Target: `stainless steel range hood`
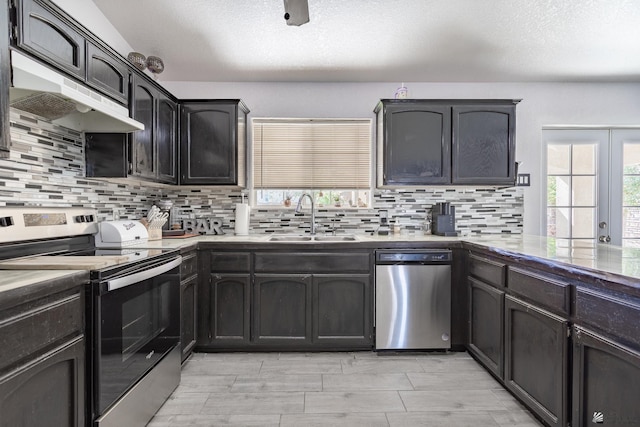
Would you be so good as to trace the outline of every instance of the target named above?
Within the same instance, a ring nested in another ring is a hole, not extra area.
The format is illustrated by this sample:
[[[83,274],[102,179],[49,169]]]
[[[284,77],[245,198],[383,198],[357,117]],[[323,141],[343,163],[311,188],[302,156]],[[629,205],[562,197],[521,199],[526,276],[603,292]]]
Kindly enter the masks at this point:
[[[93,90],[79,84],[55,71],[16,51],[11,50],[12,82],[10,92],[10,103],[11,107],[38,115],[48,119],[55,123],[80,131],[95,132],[132,132],[138,130],[144,130],[144,124],[130,118],[128,109]]]

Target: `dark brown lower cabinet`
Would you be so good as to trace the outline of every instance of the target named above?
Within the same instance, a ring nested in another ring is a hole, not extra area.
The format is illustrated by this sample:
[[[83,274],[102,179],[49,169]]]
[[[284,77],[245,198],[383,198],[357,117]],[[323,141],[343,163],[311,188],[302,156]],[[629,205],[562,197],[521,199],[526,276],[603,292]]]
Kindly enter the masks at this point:
[[[309,347],[312,342],[312,276],[308,274],[256,274],[254,278],[253,291],[253,321],[252,340],[256,345],[275,346],[296,346],[291,348]]]
[[[85,393],[85,341],[83,336],[79,336],[28,362],[0,378],[0,427],[32,426],[53,427],[81,427],[85,425],[84,403]]]
[[[506,388],[523,400],[528,407],[550,426],[565,426],[568,421],[568,368],[569,364],[568,343],[568,320],[507,295],[505,299],[505,359],[504,380]]]
[[[248,346],[250,342],[250,289],[251,275],[240,273],[236,274],[212,274],[209,289],[209,299],[208,303],[210,308],[207,327],[208,333],[206,347],[217,348],[235,348]]]
[[[473,278],[469,277],[469,317],[470,321],[469,336],[469,350],[485,367],[499,378],[503,378],[503,320],[504,292],[500,290]]]
[[[185,280],[180,283],[181,299],[181,343],[182,361],[184,362],[192,352],[196,343],[197,317],[198,285],[197,276],[193,276]]]
[[[372,344],[371,311],[371,282],[370,275],[366,274],[338,275],[322,274],[313,276],[313,343],[322,343],[328,346],[356,348],[360,347],[370,348]]]
[[[599,424],[616,427],[640,425],[640,407],[639,403],[640,389],[640,352],[622,346],[589,330],[573,325],[573,384],[572,425],[577,426],[595,425]]]

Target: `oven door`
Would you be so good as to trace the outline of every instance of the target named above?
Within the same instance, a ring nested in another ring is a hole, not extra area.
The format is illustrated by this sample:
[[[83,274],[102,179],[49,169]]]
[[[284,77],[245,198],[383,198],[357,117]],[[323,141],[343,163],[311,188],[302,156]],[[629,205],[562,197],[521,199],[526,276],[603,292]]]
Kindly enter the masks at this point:
[[[180,281],[179,268],[181,257],[177,256],[120,277],[111,278],[99,284],[99,292],[94,297],[94,332],[94,397],[98,416],[102,414],[134,385],[168,353],[179,344],[180,326],[180,298],[179,291]]]

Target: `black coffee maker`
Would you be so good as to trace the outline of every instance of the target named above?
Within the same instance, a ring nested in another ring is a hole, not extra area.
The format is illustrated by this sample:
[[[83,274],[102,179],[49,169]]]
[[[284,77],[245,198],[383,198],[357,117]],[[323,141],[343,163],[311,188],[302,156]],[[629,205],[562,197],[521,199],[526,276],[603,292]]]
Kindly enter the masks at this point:
[[[431,228],[432,234],[443,236],[456,236],[457,234],[455,227],[455,207],[451,206],[449,202],[442,202],[440,203],[436,203],[432,208],[432,226]]]

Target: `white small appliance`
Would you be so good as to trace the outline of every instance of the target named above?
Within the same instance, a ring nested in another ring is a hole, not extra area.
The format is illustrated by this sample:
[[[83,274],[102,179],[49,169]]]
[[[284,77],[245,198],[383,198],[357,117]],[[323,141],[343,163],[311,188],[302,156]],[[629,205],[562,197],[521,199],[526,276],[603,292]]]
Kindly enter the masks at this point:
[[[114,221],[105,221],[98,223],[98,230],[95,236],[95,246],[99,248],[116,248],[125,247],[137,244],[143,244],[147,242],[149,237],[147,229],[140,221],[132,220],[118,220]]]

